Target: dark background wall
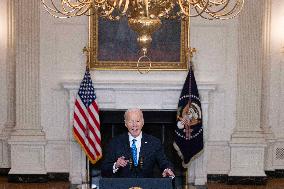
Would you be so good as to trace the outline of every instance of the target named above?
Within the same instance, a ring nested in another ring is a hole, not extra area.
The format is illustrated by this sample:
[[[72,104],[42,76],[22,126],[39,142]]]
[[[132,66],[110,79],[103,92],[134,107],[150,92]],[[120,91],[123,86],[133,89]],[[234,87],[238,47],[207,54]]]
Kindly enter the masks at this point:
[[[164,147],[165,152],[167,156],[174,165],[175,167],[175,172],[176,176],[181,176],[183,169],[181,165],[181,160],[176,151],[173,147],[174,133],[175,124],[176,116],[176,111],[143,111],[144,119],[144,123],[143,132],[150,134],[160,139]],[[124,110],[122,111],[100,111],[101,132],[103,155],[105,151],[106,147],[111,139],[112,138],[124,132],[127,132],[127,129],[124,124]],[[91,170],[100,170],[101,160],[94,165],[90,165]],[[155,176],[160,178],[161,174],[156,166],[155,171]]]

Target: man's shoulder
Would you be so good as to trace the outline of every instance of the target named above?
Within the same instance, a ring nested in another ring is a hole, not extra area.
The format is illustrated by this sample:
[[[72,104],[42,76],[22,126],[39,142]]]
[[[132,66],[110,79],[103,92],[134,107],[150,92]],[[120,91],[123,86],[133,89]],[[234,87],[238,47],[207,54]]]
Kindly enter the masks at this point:
[[[128,139],[128,134],[124,133],[119,135],[118,135],[111,139],[111,141],[116,143],[119,142],[124,141],[122,140]]]
[[[160,143],[160,139],[158,139],[158,138],[154,136],[143,132],[142,137],[143,138],[147,140],[148,140]]]

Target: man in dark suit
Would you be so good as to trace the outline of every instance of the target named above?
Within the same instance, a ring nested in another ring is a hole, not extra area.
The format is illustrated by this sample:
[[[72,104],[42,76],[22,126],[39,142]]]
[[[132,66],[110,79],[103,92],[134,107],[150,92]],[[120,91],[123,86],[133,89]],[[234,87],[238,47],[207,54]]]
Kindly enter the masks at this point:
[[[141,132],[144,124],[143,112],[139,109],[130,109],[125,112],[124,118],[125,120],[125,125],[128,129],[128,133],[126,133],[112,139],[108,147],[106,155],[104,156],[105,158],[102,163],[101,171],[103,177],[123,177],[138,178],[153,177],[153,170],[155,163],[159,163],[158,164],[162,172],[162,177],[174,177],[173,169],[172,165],[167,158],[164,153],[163,147],[159,139],[153,136]]]

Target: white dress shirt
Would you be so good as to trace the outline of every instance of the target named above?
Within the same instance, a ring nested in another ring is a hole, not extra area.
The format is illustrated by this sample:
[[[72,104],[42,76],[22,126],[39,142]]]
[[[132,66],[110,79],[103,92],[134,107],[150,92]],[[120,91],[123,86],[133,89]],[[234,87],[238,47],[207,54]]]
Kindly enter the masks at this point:
[[[129,140],[130,149],[133,142],[131,141],[134,139],[136,139],[135,146],[136,144],[137,152],[137,158],[139,161],[139,157],[141,145],[142,136],[142,132],[139,134],[140,135],[135,138],[129,133],[128,132]],[[119,168],[117,168],[115,167],[116,163],[116,161],[113,166],[113,173],[116,173],[117,172]]]
[[[142,136],[142,132],[139,134],[140,135],[135,138],[129,133],[128,132],[129,137],[129,141],[130,147],[131,148],[133,141],[133,139],[136,139],[135,146],[136,144],[137,152],[137,160],[139,160],[139,157],[141,145]]]

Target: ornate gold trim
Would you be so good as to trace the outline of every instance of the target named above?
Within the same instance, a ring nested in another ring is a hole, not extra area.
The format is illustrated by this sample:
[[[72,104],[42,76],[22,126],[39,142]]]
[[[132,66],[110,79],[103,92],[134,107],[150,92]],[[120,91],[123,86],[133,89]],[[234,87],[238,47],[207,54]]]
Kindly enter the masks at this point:
[[[89,52],[90,68],[97,70],[137,70],[137,61],[104,61],[98,60],[98,32],[98,15],[92,15],[89,19]],[[181,27],[181,31],[180,38],[181,36],[180,45],[180,62],[165,62],[167,61],[159,62],[151,62],[151,70],[173,70],[177,71],[188,70],[188,59],[187,55],[188,37],[188,22],[182,20]],[[147,71],[149,68],[149,62],[145,62],[143,67],[143,62],[139,62],[139,70],[143,71]]]

